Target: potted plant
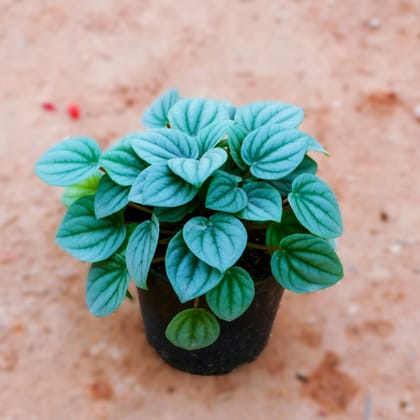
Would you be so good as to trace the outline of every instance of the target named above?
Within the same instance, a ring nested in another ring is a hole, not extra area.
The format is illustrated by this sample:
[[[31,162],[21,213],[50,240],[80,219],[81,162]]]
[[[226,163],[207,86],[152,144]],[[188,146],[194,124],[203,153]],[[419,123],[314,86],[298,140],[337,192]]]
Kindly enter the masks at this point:
[[[137,287],[147,338],[151,344],[168,363],[180,369],[199,374],[218,374],[228,372],[238,365],[255,359],[266,345],[283,291],[287,289],[297,293],[313,292],[336,284],[343,277],[343,269],[334,249],[334,239],[342,234],[342,221],[336,197],[330,187],[316,175],[317,164],[307,153],[314,152],[329,154],[314,138],[297,129],[303,118],[303,109],[289,104],[267,101],[253,103],[236,108],[225,102],[196,98],[180,98],[177,90],[170,90],[151,104],[143,116],[143,124],[151,129],[127,135],[103,153],[94,139],[83,137],[66,139],[48,150],[35,165],[36,174],[48,184],[65,187],[63,201],[68,208],[56,236],[57,244],[76,258],[92,264],[87,277],[86,301],[91,313],[100,317],[114,312],[128,295],[129,280],[133,279]]]

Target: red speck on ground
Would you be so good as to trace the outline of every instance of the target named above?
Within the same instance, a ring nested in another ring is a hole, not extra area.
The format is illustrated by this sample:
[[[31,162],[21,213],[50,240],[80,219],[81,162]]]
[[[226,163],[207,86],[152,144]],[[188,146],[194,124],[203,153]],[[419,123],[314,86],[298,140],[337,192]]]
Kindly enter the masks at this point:
[[[57,109],[55,104],[51,102],[43,102],[41,105],[44,110],[51,112],[56,111]]]
[[[67,111],[69,115],[72,119],[79,119],[80,115],[80,109],[78,105],[76,104],[71,104],[67,107]]]

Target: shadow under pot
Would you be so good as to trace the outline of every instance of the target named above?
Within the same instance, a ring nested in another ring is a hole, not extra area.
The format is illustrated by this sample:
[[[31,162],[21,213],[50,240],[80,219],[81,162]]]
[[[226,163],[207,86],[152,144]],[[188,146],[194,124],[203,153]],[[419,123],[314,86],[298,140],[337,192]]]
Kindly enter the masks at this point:
[[[165,333],[166,327],[174,316],[181,311],[192,307],[191,302],[184,304],[180,303],[166,276],[160,272],[153,269],[149,272],[148,283],[149,290],[137,289],[147,338],[149,343],[168,364],[180,370],[199,375],[216,375],[228,373],[240,365],[255,360],[265,347],[268,341],[284,289],[270,276],[255,283],[255,297],[251,305],[243,315],[233,321],[227,322],[219,319],[220,327],[220,334],[217,340],[209,346],[201,349],[189,351],[175,346],[167,340]],[[200,299],[200,307],[208,308],[204,299]]]

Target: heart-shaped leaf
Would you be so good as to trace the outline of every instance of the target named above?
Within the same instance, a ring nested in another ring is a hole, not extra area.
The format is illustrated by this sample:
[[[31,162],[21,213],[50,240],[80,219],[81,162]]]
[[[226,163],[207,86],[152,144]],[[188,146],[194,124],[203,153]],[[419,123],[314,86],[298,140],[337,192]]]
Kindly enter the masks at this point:
[[[230,213],[237,213],[246,207],[248,199],[245,191],[238,187],[238,179],[230,174],[226,174],[220,171],[211,181],[208,190],[205,204],[208,209]]]
[[[102,166],[113,181],[122,186],[128,186],[133,184],[135,180],[142,170],[146,168],[149,165],[137,156],[131,145],[131,139],[136,137],[136,135],[128,135],[122,139],[104,153],[100,159],[100,166]]]
[[[280,193],[271,185],[265,182],[249,182],[242,187],[247,196],[247,206],[236,215],[242,219],[253,221],[273,221],[280,222],[282,215],[282,199]]]
[[[43,181],[51,185],[58,186],[67,186],[78,183],[96,173],[99,166],[99,158],[101,153],[101,149],[95,140],[85,137],[75,137],[61,142],[49,149],[37,162],[35,166],[35,172]]]
[[[175,292],[182,303],[188,301],[204,294],[213,288],[219,283],[223,276],[221,272],[205,263],[196,257],[189,249],[186,244],[180,231],[170,240],[167,250],[165,260],[165,265],[168,278]]]
[[[152,220],[143,222],[139,224],[130,237],[126,251],[126,260],[127,268],[137,287],[147,290],[147,278],[150,268],[152,260],[156,251],[159,235],[159,223],[157,218],[152,214]]]
[[[242,222],[232,215],[217,213],[208,218],[200,216],[192,218],[184,225],[183,232],[183,237],[190,251],[202,261],[215,268],[223,272],[235,264],[242,254],[245,249],[247,241],[247,232]]]
[[[105,316],[111,314],[119,307],[126,296],[130,277],[125,265],[124,259],[119,254],[115,254],[107,260],[92,264],[88,274],[86,289],[86,303],[91,313],[96,316]]]
[[[225,163],[228,157],[227,153],[224,149],[218,148],[207,150],[199,160],[180,158],[172,159],[168,161],[168,165],[172,172],[180,177],[190,184],[194,185],[195,187],[199,187],[218,169]]]
[[[173,105],[177,102],[179,98],[179,94],[177,89],[170,89],[161,96],[154,101],[152,103],[145,111],[142,118],[142,122],[145,126],[154,128],[165,127],[168,123],[168,115],[169,111]]]
[[[310,174],[301,174],[293,182],[292,187],[292,191],[288,196],[288,200],[297,218],[302,225],[314,234],[326,238],[335,238],[341,235],[343,230],[340,210],[334,193],[328,185],[318,177]]]
[[[271,266],[273,275],[278,282],[285,288],[297,293],[304,293],[311,292],[327,288],[337,283],[343,276],[343,269],[339,259],[328,241],[309,234],[294,234],[283,239],[280,243],[280,249],[273,254],[271,261]]]
[[[247,271],[240,267],[232,267],[225,273],[221,282],[213,289],[206,294],[206,300],[211,310],[220,318],[226,321],[231,321],[242,315],[250,306],[255,296],[255,289],[253,280]]]
[[[220,326],[215,316],[205,309],[201,308],[190,308],[179,313],[171,320],[166,329],[166,337],[170,342],[176,346],[186,350],[197,350],[208,346],[214,343],[217,339],[220,333]]]
[[[277,180],[271,180],[270,183],[272,185],[279,191],[281,195],[286,197],[292,190],[292,183],[296,177],[304,173],[315,174],[317,171],[318,166],[316,162],[308,156],[305,156],[303,160],[296,169],[295,169],[289,174],[281,179]]]
[[[210,124],[217,121],[228,120],[230,116],[227,108],[222,104],[218,102],[199,98],[194,98],[192,99],[183,99],[177,102],[169,111],[168,117],[171,127],[178,129],[190,135],[197,135],[198,132],[205,127]]]
[[[56,240],[59,246],[76,258],[88,262],[96,262],[104,260],[111,256],[122,244],[126,235],[126,229],[123,223],[123,219],[122,214],[117,214],[101,219],[96,218],[94,210],[94,196],[86,196],[81,198],[70,206],[59,228],[56,236]]]
[[[162,128],[160,129],[155,129],[131,135],[131,144],[134,150],[141,159],[151,164],[155,164],[164,163],[170,159],[179,157],[195,159],[198,157],[199,153],[198,147],[194,139],[182,132],[175,129]]]
[[[285,130],[276,125],[268,125],[260,128],[252,132],[244,139],[241,149],[241,155],[243,159],[250,167],[250,171],[255,177],[268,180],[279,179],[291,173],[302,161],[305,155],[307,148],[307,136],[303,133],[297,130]]]
[[[129,200],[143,205],[165,207],[177,207],[186,204],[194,198],[198,191],[198,189],[173,173],[166,164],[156,164],[148,167],[138,177],[133,185],[129,194]]]
[[[241,150],[242,144],[249,132],[242,126],[237,123],[236,124],[232,124],[228,126],[227,130],[229,151],[232,158],[239,168],[244,170],[248,168],[247,164],[243,160],[241,154]]]
[[[234,119],[243,126],[250,132],[265,125],[272,124],[277,124],[283,129],[295,128],[303,121],[304,113],[302,109],[296,106],[285,103],[280,103],[268,101],[264,101],[260,102],[255,102],[238,108]]]
[[[233,121],[229,120],[223,121],[216,121],[210,124],[198,132],[196,140],[199,147],[200,152],[200,156],[207,151],[215,147],[221,140],[225,138],[229,125],[233,124]]]
[[[97,219],[106,217],[119,211],[125,207],[128,203],[128,195],[130,190],[130,186],[126,187],[120,185],[116,183],[106,174],[105,174],[100,181],[95,195],[94,204],[94,208]]]
[[[68,207],[80,198],[87,195],[92,195],[96,192],[98,185],[99,181],[103,175],[99,170],[92,175],[86,179],[76,184],[71,185],[65,188],[62,197],[62,203],[67,207]]]

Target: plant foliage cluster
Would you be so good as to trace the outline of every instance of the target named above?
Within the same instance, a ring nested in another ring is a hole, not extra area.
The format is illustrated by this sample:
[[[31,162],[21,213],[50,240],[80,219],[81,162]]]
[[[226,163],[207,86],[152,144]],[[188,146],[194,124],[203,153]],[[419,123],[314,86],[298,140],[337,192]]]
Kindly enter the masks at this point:
[[[342,234],[342,221],[336,197],[330,187],[316,175],[317,164],[307,153],[312,151],[328,154],[317,140],[298,129],[304,115],[301,108],[289,104],[267,101],[236,107],[224,102],[198,98],[181,98],[176,90],[170,90],[153,102],[143,115],[143,124],[151,129],[126,135],[103,153],[95,140],[87,137],[77,137],[64,140],[47,151],[38,161],[35,169],[38,176],[48,184],[65,187],[63,201],[68,209],[55,237],[59,246],[80,260],[92,263],[86,283],[86,301],[91,312],[98,316],[108,315],[118,308],[127,294],[129,281],[133,279],[137,287],[147,289],[148,274],[153,264],[164,264],[169,281],[181,302],[193,302],[190,308],[177,314],[167,327],[167,338],[177,346],[190,350],[208,346],[216,340],[220,330],[218,318],[227,321],[235,320],[248,309],[254,298],[254,282],[247,270],[237,264],[247,247],[256,248],[271,255],[271,270],[274,277],[283,287],[297,293],[311,292],[326,288],[338,282],[343,276],[342,266],[334,250],[333,240]],[[200,306],[199,298],[205,299],[208,309]],[[127,216],[135,211],[137,219],[133,221]],[[255,240],[265,236],[265,244]]]

